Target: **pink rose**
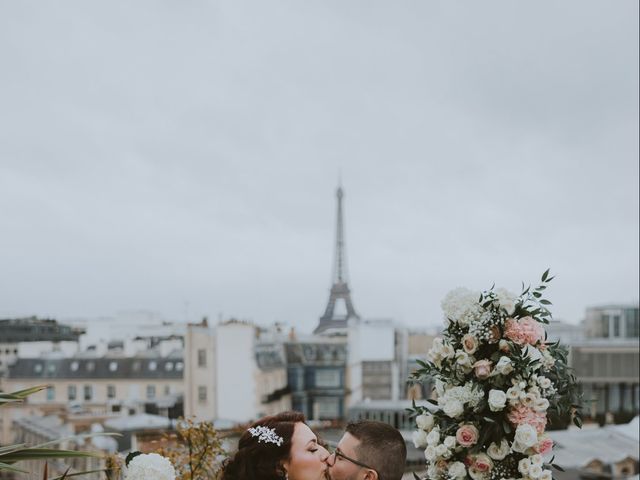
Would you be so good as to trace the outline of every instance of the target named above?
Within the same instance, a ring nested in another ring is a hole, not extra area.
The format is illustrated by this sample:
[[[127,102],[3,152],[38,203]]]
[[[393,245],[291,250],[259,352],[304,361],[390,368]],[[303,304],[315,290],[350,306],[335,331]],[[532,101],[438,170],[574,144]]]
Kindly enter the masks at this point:
[[[469,424],[465,424],[458,428],[456,432],[456,439],[459,445],[463,447],[470,447],[476,444],[479,436],[479,432],[477,428],[473,425]]]
[[[534,446],[534,450],[538,453],[542,455],[546,455],[552,452],[554,442],[550,437],[544,436],[539,440],[538,444]]]
[[[478,361],[473,364],[474,372],[478,379],[483,380],[489,377],[491,372],[491,368],[492,362],[488,360],[484,359]]]
[[[463,336],[462,341],[462,345],[465,352],[470,355],[476,352],[478,345],[477,339],[472,335],[471,334],[467,334]]]
[[[472,467],[476,470],[483,473],[488,472],[493,468],[493,462],[487,454],[480,453],[475,457],[474,462]]]

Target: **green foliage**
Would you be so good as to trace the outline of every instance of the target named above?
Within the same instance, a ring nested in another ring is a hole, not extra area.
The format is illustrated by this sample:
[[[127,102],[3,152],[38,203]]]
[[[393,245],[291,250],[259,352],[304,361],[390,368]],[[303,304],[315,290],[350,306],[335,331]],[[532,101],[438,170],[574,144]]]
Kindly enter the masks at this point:
[[[26,444],[18,444],[0,447],[0,472],[5,471],[10,471],[18,473],[30,473],[22,469],[14,466],[14,464],[21,461],[38,460],[44,460],[58,458],[100,457],[103,455],[96,453],[61,449],[47,448],[53,445],[71,439],[67,438],[63,438],[51,442],[30,446]],[[0,407],[6,405],[24,401],[28,396],[47,388],[47,385],[40,385],[35,387],[10,393],[0,393]],[[66,477],[83,475],[94,472],[79,472],[77,473],[64,475],[53,480],[61,480]],[[45,479],[48,472],[48,466],[45,462]]]

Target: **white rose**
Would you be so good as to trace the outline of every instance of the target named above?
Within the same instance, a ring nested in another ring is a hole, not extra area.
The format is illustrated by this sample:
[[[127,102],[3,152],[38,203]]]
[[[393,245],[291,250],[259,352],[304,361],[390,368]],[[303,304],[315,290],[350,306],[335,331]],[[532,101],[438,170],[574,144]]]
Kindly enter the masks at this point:
[[[529,448],[536,444],[538,440],[537,433],[534,427],[530,425],[526,424],[522,424],[517,427],[516,432],[514,438],[513,450],[518,452],[523,453]]]
[[[523,400],[523,404],[528,407],[532,407],[538,399],[536,395],[530,392],[525,394]]]
[[[438,465],[432,464],[427,469],[427,478],[431,479],[435,479],[439,478],[439,470],[437,466]]]
[[[425,457],[427,461],[432,462],[437,458],[436,450],[434,446],[430,445],[425,450]]]
[[[416,417],[416,423],[418,427],[419,428],[423,430],[428,431],[433,427],[434,423],[434,419],[433,415],[426,414],[422,414]]]
[[[524,458],[519,461],[518,466],[518,470],[522,475],[526,477],[528,474],[531,464],[530,460],[526,458]]]
[[[433,446],[437,445],[439,443],[440,439],[440,434],[439,429],[434,429],[427,435],[426,440],[428,445]]]
[[[456,354],[456,362],[464,374],[471,372],[473,369],[473,363],[476,361],[464,351],[458,350]]]
[[[415,447],[418,448],[423,448],[427,446],[427,433],[423,430],[416,430],[414,431],[413,432],[412,439]]]
[[[540,477],[540,480],[552,480],[553,477],[552,472],[551,470],[543,470],[543,471]]]
[[[491,411],[495,412],[503,410],[505,408],[506,404],[507,397],[504,391],[495,389],[489,391],[488,403]]]
[[[539,377],[537,381],[541,388],[544,389],[548,389],[551,385],[551,381],[549,378],[541,376],[542,377]]]
[[[459,400],[451,399],[446,402],[443,408],[443,412],[448,416],[452,418],[456,418],[460,416],[464,411],[464,406]]]
[[[512,403],[519,401],[521,391],[518,387],[514,386],[514,387],[509,388],[506,393],[507,398],[511,404]]]
[[[450,452],[446,446],[442,444],[441,444],[436,447],[436,454],[440,457],[447,458],[449,457],[451,453]]]
[[[508,315],[512,315],[515,311],[516,299],[516,295],[510,292],[503,288],[500,288],[495,291],[498,302],[501,308],[505,310]]]
[[[549,406],[549,402],[548,400],[544,398],[540,398],[534,403],[533,408],[536,412],[546,412]]]
[[[458,461],[450,464],[448,468],[448,473],[450,478],[458,479],[462,479],[466,477],[467,472],[464,463]]]
[[[529,469],[528,476],[533,479],[538,479],[541,477],[542,473],[542,467],[538,465],[532,465]]]
[[[438,397],[442,397],[444,395],[445,389],[445,383],[440,379],[436,379],[435,383],[435,387],[436,393]]]
[[[489,449],[488,447],[487,453],[492,459],[497,460],[502,460],[508,455],[510,451],[510,447],[508,442],[506,439],[502,439],[500,445],[497,445],[495,442],[490,444]]]
[[[474,354],[477,350],[478,346],[478,342],[475,336],[469,334],[465,334],[462,339],[462,343],[463,349],[467,354]]]
[[[485,472],[481,472],[471,467],[468,472],[469,476],[474,480],[487,480],[489,477],[487,473]]]
[[[510,358],[506,356],[501,356],[495,367],[498,372],[503,375],[507,375],[511,373],[514,369]]]
[[[455,447],[457,443],[455,436],[447,436],[444,440],[443,444],[448,448],[451,449],[455,448]]]

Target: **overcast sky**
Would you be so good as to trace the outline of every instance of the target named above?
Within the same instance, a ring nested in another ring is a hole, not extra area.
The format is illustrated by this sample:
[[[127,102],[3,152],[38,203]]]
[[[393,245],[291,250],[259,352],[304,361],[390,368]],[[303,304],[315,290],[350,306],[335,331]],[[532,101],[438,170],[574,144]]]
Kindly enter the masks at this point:
[[[335,227],[335,190],[340,175],[345,191],[345,224],[350,285],[355,308],[364,318],[392,318],[412,326],[437,325],[441,320],[440,299],[458,285],[482,290],[496,284],[518,292],[521,280],[534,283],[548,266],[558,275],[549,291],[556,318],[578,323],[586,306],[638,300],[638,0],[600,1],[246,1],[1,1],[0,7],[0,314],[66,317],[110,316],[121,310],[147,309],[173,320],[238,317],[265,324],[278,320],[310,333],[325,308],[331,281]]]

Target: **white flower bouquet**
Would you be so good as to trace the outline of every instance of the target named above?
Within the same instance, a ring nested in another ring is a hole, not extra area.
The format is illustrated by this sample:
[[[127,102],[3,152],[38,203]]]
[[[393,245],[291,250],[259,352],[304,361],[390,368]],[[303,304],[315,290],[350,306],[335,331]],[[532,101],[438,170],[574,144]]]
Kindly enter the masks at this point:
[[[167,458],[155,453],[143,454],[139,452],[135,452],[135,454],[128,457],[124,473],[124,480],[176,480],[176,473],[172,464]]]
[[[427,478],[434,480],[472,479],[479,480],[521,479],[526,480],[552,480],[552,457],[553,442],[545,432],[547,425],[553,421],[563,423],[571,419],[581,427],[580,402],[575,378],[568,367],[566,350],[557,343],[548,343],[544,327],[552,317],[547,307],[552,304],[542,296],[552,278],[548,270],[542,275],[541,284],[535,289],[525,288],[518,297],[503,289],[474,292],[464,289],[457,289],[449,293],[442,302],[446,323],[443,338],[436,338],[425,362],[419,362],[421,368],[411,376],[416,383],[430,378],[435,380],[435,399],[429,400],[434,406],[413,406],[417,427],[413,437],[416,448],[424,448],[427,465]]]

